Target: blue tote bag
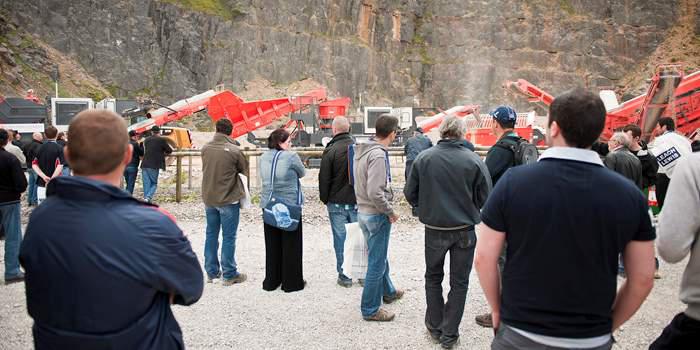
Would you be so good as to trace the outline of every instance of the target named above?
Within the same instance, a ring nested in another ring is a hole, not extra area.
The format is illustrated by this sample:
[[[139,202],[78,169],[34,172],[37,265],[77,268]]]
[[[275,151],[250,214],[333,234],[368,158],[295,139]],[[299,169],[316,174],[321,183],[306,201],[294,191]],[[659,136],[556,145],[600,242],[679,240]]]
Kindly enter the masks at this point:
[[[274,182],[278,160],[282,152],[278,150],[273,157],[271,173],[270,195],[267,204],[263,210],[263,220],[265,224],[278,228],[285,231],[296,231],[301,218],[301,213],[302,209],[301,205],[302,197],[299,178],[297,180],[298,194],[296,204],[289,203],[284,200],[274,197]]]

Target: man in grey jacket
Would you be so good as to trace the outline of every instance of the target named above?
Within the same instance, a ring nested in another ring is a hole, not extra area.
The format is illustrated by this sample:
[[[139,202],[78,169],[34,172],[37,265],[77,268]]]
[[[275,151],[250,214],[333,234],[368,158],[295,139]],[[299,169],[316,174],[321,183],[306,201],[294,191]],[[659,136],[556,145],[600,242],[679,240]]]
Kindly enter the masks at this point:
[[[681,283],[680,298],[682,302],[688,305],[686,310],[676,315],[660,336],[651,344],[650,349],[682,349],[691,348],[700,344],[700,246],[698,242],[700,237],[700,216],[696,215],[700,204],[700,154],[696,153],[686,156],[675,167],[673,177],[668,190],[666,201],[657,229],[658,236],[657,241],[659,254],[665,260],[671,263],[677,263],[682,261],[690,255]]]
[[[356,196],[358,208],[358,222],[367,241],[368,249],[368,266],[362,295],[361,310],[363,318],[368,321],[391,321],[394,317],[393,313],[381,307],[382,300],[388,304],[403,297],[404,291],[395,289],[389,275],[389,265],[387,257],[391,225],[398,220],[399,216],[395,213],[392,205],[393,193],[390,186],[391,180],[390,166],[387,147],[395,140],[398,118],[384,114],[377,119],[375,127],[376,131],[374,139],[364,144],[357,145],[353,161],[354,189]]]
[[[463,314],[476,242],[476,235],[474,226],[480,222],[480,208],[484,205],[491,187],[491,178],[484,162],[472,151],[465,147],[462,140],[466,132],[466,124],[462,119],[453,116],[444,119],[440,127],[441,139],[436,146],[421,153],[415,160],[403,193],[410,204],[418,207],[420,221],[425,225],[425,261],[426,265],[425,284],[427,308],[425,318],[425,324],[432,338],[446,349],[452,348],[459,340],[459,327]],[[449,251],[450,257],[450,290],[447,303],[444,302],[442,286],[445,257]],[[450,195],[446,196],[435,195],[441,193]]]

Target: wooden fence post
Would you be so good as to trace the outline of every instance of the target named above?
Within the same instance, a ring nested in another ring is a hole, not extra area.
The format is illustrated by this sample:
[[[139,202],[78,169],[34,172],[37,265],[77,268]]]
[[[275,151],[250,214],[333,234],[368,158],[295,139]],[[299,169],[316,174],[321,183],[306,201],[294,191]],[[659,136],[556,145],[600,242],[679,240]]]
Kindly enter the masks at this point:
[[[188,190],[191,190],[192,188],[192,162],[193,158],[191,154],[188,157]]]
[[[176,158],[176,202],[180,204],[182,196],[181,189],[182,161],[182,155],[177,155]]]

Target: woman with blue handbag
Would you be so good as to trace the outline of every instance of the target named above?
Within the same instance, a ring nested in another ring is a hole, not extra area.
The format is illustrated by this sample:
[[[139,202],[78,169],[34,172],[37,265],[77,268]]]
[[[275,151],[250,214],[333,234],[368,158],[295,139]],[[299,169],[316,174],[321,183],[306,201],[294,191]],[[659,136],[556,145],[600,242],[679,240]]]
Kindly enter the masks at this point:
[[[267,291],[274,291],[281,285],[283,291],[290,292],[302,290],[306,283],[303,278],[302,259],[302,220],[301,215],[303,200],[300,182],[300,178],[305,175],[305,169],[298,155],[290,151],[291,139],[289,132],[281,128],[272,132],[268,139],[268,150],[261,156],[259,173],[262,181],[261,206],[263,213],[266,259],[266,270],[262,288]]]

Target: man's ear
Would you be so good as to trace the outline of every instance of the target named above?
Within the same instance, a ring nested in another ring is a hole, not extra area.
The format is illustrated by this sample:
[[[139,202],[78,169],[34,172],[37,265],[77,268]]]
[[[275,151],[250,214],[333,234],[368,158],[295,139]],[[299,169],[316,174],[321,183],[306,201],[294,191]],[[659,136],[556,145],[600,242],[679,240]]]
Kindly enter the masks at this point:
[[[561,131],[556,121],[554,121],[550,124],[549,129],[550,127],[550,135],[552,139],[555,138],[560,135]]]

